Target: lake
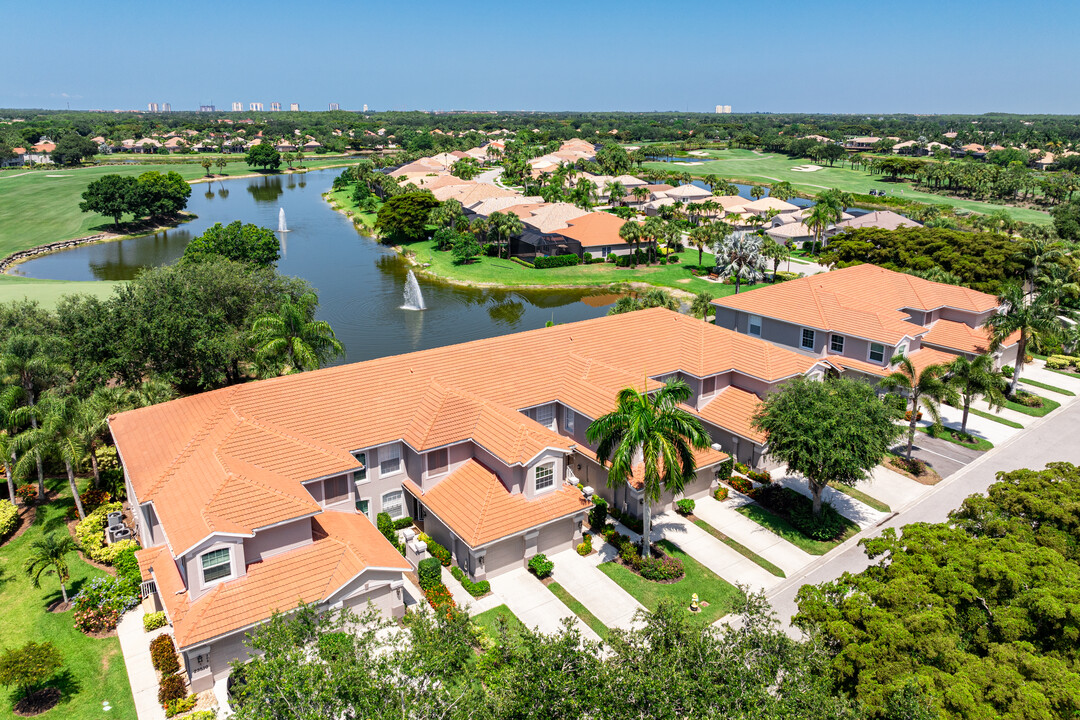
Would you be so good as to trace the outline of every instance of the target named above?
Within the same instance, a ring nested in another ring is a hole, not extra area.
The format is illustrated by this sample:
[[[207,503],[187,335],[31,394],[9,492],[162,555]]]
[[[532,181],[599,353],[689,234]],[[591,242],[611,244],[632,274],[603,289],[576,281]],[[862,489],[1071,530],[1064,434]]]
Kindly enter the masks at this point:
[[[146,268],[172,263],[179,258],[190,240],[218,221],[224,224],[237,220],[277,229],[279,208],[284,208],[289,232],[282,234],[284,254],[277,267],[281,273],[306,279],[318,292],[320,301],[319,318],[330,322],[346,349],[348,363],[542,327],[548,321],[566,323],[604,315],[617,296],[589,290],[514,290],[471,288],[418,277],[427,309],[423,311],[402,310],[404,288],[409,267],[394,251],[363,235],[348,218],[333,210],[322,198],[341,168],[294,175],[249,178],[194,184],[187,209],[199,217],[175,229],[120,241],[82,246],[27,261],[13,268],[12,274],[45,279],[76,280],[127,280]]]

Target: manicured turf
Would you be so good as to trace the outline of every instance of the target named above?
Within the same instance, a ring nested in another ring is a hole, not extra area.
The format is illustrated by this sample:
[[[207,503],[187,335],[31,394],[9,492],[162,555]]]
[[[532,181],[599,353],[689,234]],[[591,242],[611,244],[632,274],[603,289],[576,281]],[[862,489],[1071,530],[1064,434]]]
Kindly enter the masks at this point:
[[[866,194],[871,188],[885,191],[887,196],[933,204],[948,205],[960,209],[984,213],[1004,209],[1016,220],[1044,224],[1050,223],[1049,214],[1035,210],[954,198],[915,190],[909,183],[887,182],[884,175],[871,175],[863,169],[853,169],[839,164],[812,172],[795,172],[791,168],[812,164],[810,161],[772,153],[757,152],[742,149],[706,150],[711,159],[686,158],[693,166],[678,163],[648,162],[641,167],[667,171],[688,172],[698,177],[713,174],[726,179],[761,184],[788,180],[798,191],[813,195],[825,188],[838,188],[849,192]]]
[[[967,448],[978,451],[986,451],[991,449],[995,446],[991,442],[983,438],[975,437],[976,442],[972,443],[964,442],[954,437],[951,431],[947,428],[942,432],[931,434],[927,428],[920,426],[916,429],[922,433],[938,439],[943,440]]]
[[[1061,405],[1058,402],[1042,396],[1035,396],[1041,398],[1043,402],[1042,407],[1029,407],[1007,399],[1004,404],[1006,408],[1028,415],[1035,417],[1042,417],[1056,409]]]
[[[352,219],[359,219],[361,224],[368,230],[373,228],[377,217],[377,213],[367,213],[359,211],[358,203],[353,202],[351,188],[335,191],[331,191],[328,196],[330,200],[343,210],[353,212]]]
[[[785,578],[786,576],[782,569],[767,560],[740,543],[727,536],[700,518],[694,518],[693,523],[719,540],[726,545],[772,574],[778,577]]]
[[[417,261],[431,266],[425,270],[438,277],[465,282],[514,286],[605,286],[633,283],[645,283],[695,293],[706,292],[715,298],[734,294],[735,286],[711,282],[691,275],[689,263],[696,266],[698,259],[697,250],[687,250],[677,254],[682,262],[672,265],[631,268],[616,268],[612,262],[559,268],[539,269],[528,268],[507,259],[484,257],[469,265],[454,265],[452,253],[435,250],[433,241],[426,240],[407,244],[405,250],[415,252]],[[703,264],[712,268],[714,260],[712,255],[705,253]],[[742,285],[739,292],[763,285]]]
[[[472,617],[472,621],[478,626],[493,640],[497,640],[499,636],[499,618],[505,619],[508,631],[511,637],[525,629],[524,625],[504,603]]]
[[[981,410],[974,408],[970,408],[969,413],[973,415],[997,422],[1006,426],[1018,429],[1025,427],[1021,424],[1009,419],[1001,417],[994,413]]]
[[[891,512],[891,508],[886,504],[855,488],[842,483],[830,482],[829,486],[836,490],[849,496],[869,506],[878,511],[887,513]]]
[[[838,545],[843,540],[825,541],[818,541],[807,537],[787,520],[775,514],[755,503],[750,503],[736,508],[736,511],[807,552],[814,555],[823,555]],[[845,540],[848,535],[853,533],[845,534]]]
[[[580,619],[598,635],[602,639],[606,640],[610,631],[605,625],[582,604],[560,585],[557,583],[553,582],[547,586],[550,591]]]
[[[114,229],[111,218],[79,211],[80,195],[92,181],[109,174],[136,175],[152,170],[163,172],[175,171],[191,182],[205,176],[205,170],[193,160],[189,163],[175,164],[128,164],[69,169],[22,171],[0,173],[0,204],[5,210],[0,216],[0,258],[21,250],[51,242],[85,236]],[[349,164],[356,159],[317,160],[305,161],[305,167],[310,168]],[[255,172],[244,164],[230,164],[225,173],[231,176],[244,175]]]
[[[93,639],[76,630],[72,621],[72,612],[49,613],[47,607],[62,597],[56,576],[42,575],[41,587],[36,590],[21,569],[30,552],[30,544],[47,532],[67,533],[64,513],[73,504],[68,495],[39,508],[35,523],[20,537],[0,547],[0,651],[18,647],[29,641],[51,641],[60,651],[67,674],[60,686],[64,695],[60,705],[37,717],[46,720],[98,720],[103,717],[102,702],[107,700],[114,709],[106,715],[115,718],[135,718],[134,703],[118,638]],[[86,582],[106,574],[84,562],[78,554],[68,556],[71,578],[68,585],[69,597],[73,597]],[[13,719],[11,692],[6,688],[0,688],[0,720]],[[48,480],[49,487],[66,494],[67,479]]]
[[[1038,388],[1070,397],[1075,396],[1074,392],[1062,388],[1021,377],[1020,382],[1025,385],[1029,385]]]
[[[120,283],[109,281],[77,282],[32,279],[0,274],[0,303],[28,299],[36,301],[44,307],[50,309],[54,308],[63,296],[73,294],[89,294],[100,298],[109,297]]]
[[[739,589],[727,582],[667,541],[663,540],[658,543],[666,552],[679,559],[683,564],[685,575],[681,580],[671,583],[662,583],[646,580],[617,562],[607,562],[599,565],[599,569],[606,574],[650,611],[655,611],[662,600],[668,600],[680,607],[687,608],[687,613],[702,623],[711,624],[730,611],[741,594]],[[700,601],[708,602],[709,606],[692,616],[689,611],[689,604],[694,593],[698,594]]]

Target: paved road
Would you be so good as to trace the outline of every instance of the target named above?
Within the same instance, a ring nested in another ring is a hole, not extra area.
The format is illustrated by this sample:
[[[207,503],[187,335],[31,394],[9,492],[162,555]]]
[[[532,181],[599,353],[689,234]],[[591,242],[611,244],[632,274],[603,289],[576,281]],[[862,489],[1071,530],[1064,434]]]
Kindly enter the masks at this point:
[[[935,470],[944,478],[951,476],[983,455],[983,452],[964,447],[939,438],[933,438],[923,433],[917,432],[913,444],[913,457],[923,460]],[[899,454],[906,454],[906,429],[904,440],[899,446],[893,448],[893,452]]]
[[[1080,402],[1074,402],[1030,424],[1028,429],[981,456],[937,485],[934,489],[903,508],[895,508],[899,514],[877,527],[864,531],[806,568],[798,575],[787,580],[771,590],[767,594],[782,623],[787,624],[797,609],[794,598],[802,584],[815,584],[835,579],[845,572],[859,572],[868,567],[869,562],[862,548],[857,545],[859,538],[879,535],[883,528],[892,527],[898,528],[914,522],[941,522],[970,495],[983,492],[995,481],[997,472],[1025,468],[1040,469],[1048,462],[1065,461],[1080,464],[1080,443],[1074,441],[1080,434]]]

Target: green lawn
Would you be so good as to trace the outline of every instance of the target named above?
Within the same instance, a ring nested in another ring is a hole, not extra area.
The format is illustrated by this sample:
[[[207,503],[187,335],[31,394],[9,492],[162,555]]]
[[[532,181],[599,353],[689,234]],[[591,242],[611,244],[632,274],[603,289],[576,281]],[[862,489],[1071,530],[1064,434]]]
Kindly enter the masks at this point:
[[[1056,409],[1061,405],[1058,402],[1042,396],[1035,396],[1042,399],[1043,403],[1041,407],[1029,407],[1010,400],[1005,401],[1004,406],[1009,409],[1028,415],[1035,417],[1042,417]]]
[[[699,518],[694,518],[693,523],[719,540],[726,545],[772,574],[778,577],[785,578],[786,576],[782,569],[767,560],[740,543],[727,536],[705,521]]]
[[[46,608],[60,597],[59,584],[54,576],[43,576],[40,589],[35,590],[21,568],[30,551],[30,544],[47,532],[67,532],[64,515],[71,502],[69,496],[39,508],[35,524],[20,537],[0,547],[0,606],[4,607],[0,619],[0,649],[8,649],[20,646],[30,640],[52,642],[61,653],[67,673],[62,689],[65,697],[57,707],[38,717],[48,720],[100,720],[102,703],[107,700],[113,707],[110,717],[127,719],[135,717],[134,703],[118,638],[92,639],[73,628],[71,611],[63,613],[49,613]],[[71,576],[68,591],[72,597],[84,583],[105,573],[89,565],[75,554],[69,557]],[[0,720],[14,718],[10,691],[0,687]],[[66,479],[52,479],[48,486],[62,492],[66,491]]]
[[[588,286],[599,287],[633,283],[645,283],[694,293],[707,292],[715,298],[734,294],[735,286],[716,283],[692,276],[689,266],[698,264],[697,250],[686,250],[678,254],[680,262],[672,265],[631,268],[616,268],[611,262],[560,268],[538,269],[528,268],[508,259],[484,257],[468,265],[455,265],[451,253],[434,250],[434,241],[426,240],[407,244],[404,248],[415,253],[417,261],[431,265],[424,270],[438,277],[464,282],[513,286]],[[715,258],[706,252],[702,263],[712,268]],[[759,284],[739,287],[741,291],[763,286]]]
[[[995,446],[991,442],[983,438],[975,437],[977,442],[973,443],[963,442],[955,438],[950,430],[947,428],[942,432],[935,434],[931,434],[927,428],[920,426],[916,429],[922,433],[960,446],[978,451],[986,451],[991,449]]]
[[[1020,382],[1025,385],[1028,385],[1059,394],[1072,397],[1076,394],[1069,390],[1021,377]]]
[[[598,635],[602,639],[606,640],[610,631],[605,625],[582,604],[560,585],[557,583],[553,582],[547,586],[550,591],[580,619]]]
[[[974,408],[970,408],[969,413],[973,415],[997,422],[1006,426],[1018,429],[1025,427],[1021,424],[1009,419],[1001,417],[995,413],[989,412]]]
[[[872,188],[886,191],[887,196],[933,204],[947,205],[964,210],[987,213],[1003,208],[1016,220],[1044,224],[1051,221],[1047,213],[1035,210],[954,198],[915,190],[909,183],[886,182],[883,175],[871,175],[862,169],[854,170],[847,166],[836,165],[813,172],[794,172],[792,168],[813,163],[808,160],[792,158],[785,155],[738,149],[706,150],[711,159],[687,158],[688,166],[678,163],[646,162],[641,167],[669,171],[688,172],[699,177],[711,174],[730,180],[761,184],[788,180],[798,191],[813,195],[825,188],[838,188],[849,192],[865,194]]]
[[[118,282],[108,281],[74,282],[36,279],[0,274],[0,303],[28,299],[36,301],[46,308],[53,309],[64,295],[75,294],[89,294],[103,298],[111,295]]]
[[[663,540],[658,543],[666,552],[679,559],[683,564],[685,575],[681,580],[671,583],[662,583],[646,580],[617,562],[607,562],[599,565],[599,569],[606,574],[650,611],[655,611],[662,600],[669,600],[677,606],[686,608],[689,615],[689,604],[694,593],[698,594],[699,600],[710,603],[694,618],[709,625],[728,613],[741,596],[739,589],[727,582],[667,541]]]
[[[206,174],[204,169],[193,160],[189,163],[175,164],[131,164],[68,169],[37,170],[0,173],[0,204],[5,210],[0,216],[0,258],[21,250],[51,242],[85,236],[113,229],[111,219],[95,214],[81,212],[78,207],[82,193],[90,182],[108,174],[135,175],[152,170],[163,172],[175,171],[189,181],[197,180]],[[310,169],[351,163],[340,158],[324,160],[305,160],[305,166]],[[254,173],[246,164],[230,164],[225,173],[232,176]]]
[[[499,636],[499,618],[505,619],[510,636],[521,632],[525,629],[524,625],[504,603],[472,617],[472,621],[479,627],[493,640],[497,640]]]
[[[814,555],[823,555],[856,532],[858,528],[850,528],[840,540],[826,541],[819,541],[809,538],[788,521],[755,503],[750,503],[736,508],[736,511],[807,552]]]
[[[353,202],[351,188],[348,188],[337,191],[331,191],[328,196],[329,200],[344,210],[353,212],[353,219],[359,218],[363,226],[368,229],[373,229],[378,213],[367,213],[359,211],[357,202]]]
[[[830,482],[829,486],[836,490],[849,496],[881,512],[890,513],[891,509],[888,505],[857,489],[842,483],[834,482]]]

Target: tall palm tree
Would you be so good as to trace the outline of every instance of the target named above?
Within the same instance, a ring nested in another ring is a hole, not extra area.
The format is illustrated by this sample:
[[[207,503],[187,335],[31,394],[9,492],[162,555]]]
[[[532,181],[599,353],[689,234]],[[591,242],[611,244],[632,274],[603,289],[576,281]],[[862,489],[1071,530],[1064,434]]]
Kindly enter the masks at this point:
[[[642,227],[641,239],[648,244],[648,253],[651,260],[655,260],[655,249],[660,240],[668,236],[668,230],[672,225],[659,216],[650,216],[645,221]]]
[[[506,241],[506,257],[510,256],[509,247],[509,242],[510,238],[516,235],[520,235],[525,230],[523,222],[519,216],[513,213],[504,213],[496,211],[489,216],[489,221],[498,241],[498,255],[502,258],[502,244],[504,237]]]
[[[897,369],[878,383],[883,389],[893,391],[904,391],[911,403],[911,409],[906,456],[910,461],[920,404],[930,414],[935,424],[941,424],[939,404],[944,401],[954,401],[957,397],[956,391],[943,379],[948,370],[947,366],[938,364],[928,366],[919,371],[907,355],[896,355],[891,360],[891,364]]]
[[[763,274],[764,259],[761,253],[761,240],[760,236],[744,232],[737,232],[724,237],[714,248],[717,265],[722,276],[734,276],[738,295],[742,281],[753,283],[760,280]]]
[[[1030,286],[1028,294],[1030,300],[1044,275],[1044,267],[1055,263],[1067,257],[1067,250],[1060,241],[1039,237],[1024,240],[1021,244],[1020,249],[1015,255],[1020,260],[1029,267],[1029,278]]]
[[[751,197],[755,200],[757,200],[763,197],[765,193],[765,189],[763,187],[758,185],[755,185],[751,188],[750,193]]]
[[[790,249],[786,244],[778,242],[770,236],[766,235],[762,242],[761,249],[761,255],[767,260],[773,261],[773,282],[775,282],[779,264],[785,260],[789,260],[791,255]]]
[[[24,572],[30,577],[35,588],[40,587],[40,579],[42,575],[55,573],[60,583],[63,602],[67,604],[66,583],[70,577],[70,573],[67,558],[69,554],[80,549],[79,544],[69,535],[65,533],[49,533],[31,543],[31,552],[24,564]]]
[[[626,196],[627,192],[625,186],[619,181],[613,180],[607,182],[605,186],[605,190],[608,196],[609,205],[615,206]]]
[[[704,249],[712,244],[714,240],[714,233],[711,224],[702,224],[691,229],[689,235],[689,244],[699,250],[699,259],[698,266],[702,266]]]
[[[619,237],[626,243],[632,245],[633,249],[633,254],[631,258],[631,267],[636,267],[637,251],[642,238],[642,225],[635,221],[631,220],[624,223],[619,230]]]
[[[644,204],[650,195],[650,191],[643,186],[638,186],[631,189],[631,194],[639,204]]]
[[[672,380],[653,395],[626,387],[618,393],[616,409],[600,417],[589,426],[586,433],[587,441],[597,444],[597,455],[602,464],[610,460],[607,485],[614,488],[630,483],[636,466],[643,465],[643,556],[650,556],[651,504],[660,500],[663,490],[679,494],[697,471],[692,450],[710,447],[710,439],[700,421],[680,405],[692,397],[692,391],[683,380]]]
[[[990,332],[991,342],[990,351],[996,351],[1014,333],[1019,333],[1014,371],[1009,388],[1010,395],[1015,392],[1023,365],[1027,347],[1035,335],[1053,336],[1059,333],[1061,328],[1053,298],[1049,293],[1044,292],[1037,295],[1028,302],[1022,286],[1016,282],[1007,284],[998,298],[999,308],[985,323]]]
[[[297,300],[284,300],[277,312],[266,313],[254,321],[252,328],[252,336],[256,346],[257,359],[264,367],[277,369],[279,374],[317,369],[327,362],[344,354],[344,349],[328,322],[315,320],[313,307],[318,303],[314,293],[306,293]]]
[[[795,196],[795,192],[793,187],[789,181],[781,181],[770,187],[770,197],[772,197],[782,201],[786,201]]]
[[[813,206],[807,214],[804,223],[814,234],[814,241],[812,254],[816,254],[818,245],[821,241],[823,234],[828,227],[832,224],[834,215],[831,209],[826,204],[818,203]]]
[[[97,450],[105,445],[109,436],[108,417],[114,414],[134,407],[132,393],[121,387],[105,387],[96,389],[87,400],[79,404],[75,420],[76,426],[75,430],[87,447],[94,480],[94,487],[101,488],[101,477],[97,459]]]
[[[993,357],[989,354],[983,354],[971,359],[961,355],[948,365],[949,376],[947,380],[957,391],[963,404],[963,412],[961,432],[965,434],[971,404],[978,397],[984,398],[992,408],[1004,406],[1006,382],[1003,375],[995,369]]]
[[[6,430],[0,430],[0,461],[4,465],[9,499],[12,504],[16,504],[16,498],[14,480],[14,465],[16,461],[16,454],[12,435],[10,429]]]
[[[64,367],[55,359],[58,353],[48,342],[38,336],[26,334],[17,334],[10,337],[0,349],[0,378],[5,384],[0,393],[0,399],[6,407],[22,406],[23,412],[16,415],[16,422],[21,424],[28,423],[32,429],[38,429],[39,419],[35,406],[40,392],[59,382],[64,374]],[[38,481],[38,496],[43,500],[45,496],[44,477],[41,457],[35,457]]]
[[[38,406],[41,414],[41,423],[39,427],[21,433],[15,440],[16,448],[24,453],[16,467],[16,475],[26,476],[32,458],[53,457],[64,463],[69,485],[79,517],[83,519],[85,515],[74,474],[90,452],[90,446],[85,431],[85,416],[89,411],[77,397],[51,393],[44,396]]]

